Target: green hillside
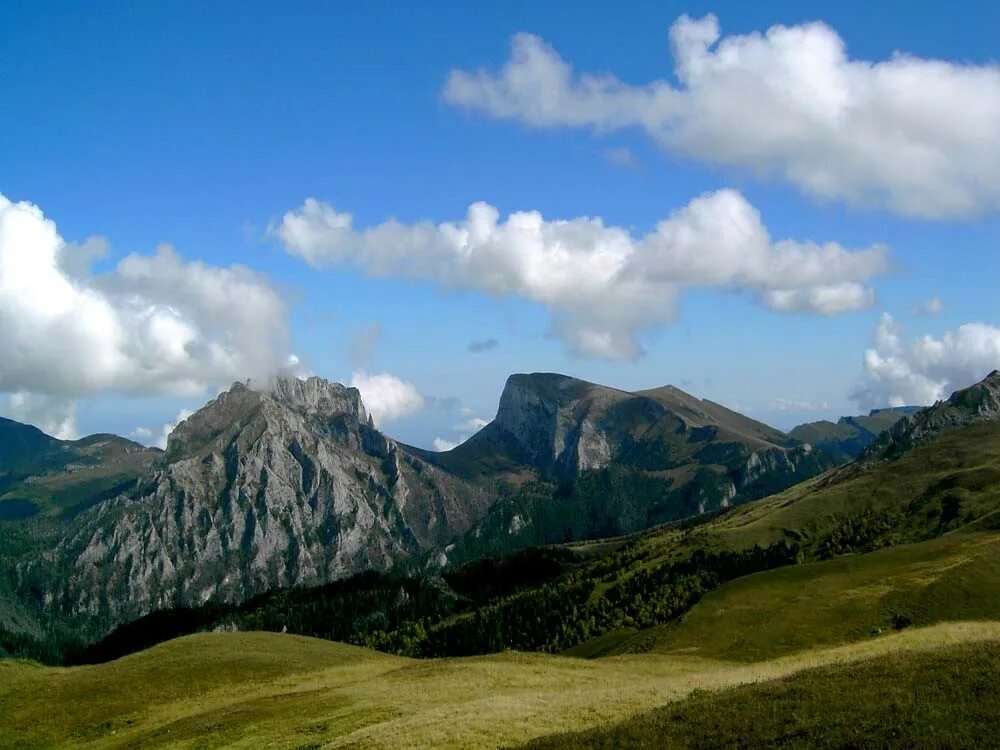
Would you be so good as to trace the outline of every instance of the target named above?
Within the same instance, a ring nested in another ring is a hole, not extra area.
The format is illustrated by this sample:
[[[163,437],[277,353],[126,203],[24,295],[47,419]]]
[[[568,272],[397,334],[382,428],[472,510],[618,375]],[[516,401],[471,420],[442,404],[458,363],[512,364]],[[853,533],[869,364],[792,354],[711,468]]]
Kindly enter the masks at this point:
[[[855,664],[821,667],[789,677],[714,693],[705,692],[610,726],[538,739],[522,747],[526,750],[646,750],[731,747],[736,748],[896,748],[925,749],[995,747],[998,712],[995,689],[1000,682],[1000,643],[949,646],[933,652],[898,653]]]
[[[868,670],[861,665],[886,655],[917,670],[925,662],[944,675],[951,659],[997,661],[1000,623],[957,623],[890,634],[849,646],[813,649],[790,657],[749,664],[737,664],[693,656],[640,655],[593,660],[514,652],[458,659],[412,660],[318,640],[278,634],[244,633],[203,634],[174,641],[118,661],[92,667],[46,668],[24,662],[0,661],[0,747],[69,747],[102,748],[150,747],[403,748],[489,748],[518,744],[550,734],[606,725],[693,696],[693,717],[711,715],[703,701],[714,700],[731,709],[722,726],[700,726],[710,737],[732,737],[732,730],[754,720],[760,702],[771,702],[769,691],[786,692],[788,683],[763,683],[740,693],[727,690],[759,681],[785,678],[815,667],[856,665],[872,678],[870,710],[891,710],[893,692],[880,703],[878,679],[887,672],[878,661]],[[991,691],[968,707],[983,721],[997,721],[1000,711]],[[953,690],[953,695],[973,695],[994,674],[985,667]],[[848,707],[825,718],[832,726],[841,726],[850,715]],[[928,687],[927,704],[941,711],[942,696]],[[825,719],[804,712],[800,719],[813,729]],[[955,728],[970,737],[979,724],[962,721]],[[807,685],[816,685],[816,677],[805,677]],[[940,651],[961,644],[965,650]],[[795,718],[781,729],[792,730]]]

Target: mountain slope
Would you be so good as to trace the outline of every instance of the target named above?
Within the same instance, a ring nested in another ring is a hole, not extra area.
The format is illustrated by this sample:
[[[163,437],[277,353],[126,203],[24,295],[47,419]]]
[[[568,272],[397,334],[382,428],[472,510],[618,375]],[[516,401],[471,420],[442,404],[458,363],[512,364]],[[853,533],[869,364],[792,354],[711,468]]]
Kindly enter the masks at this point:
[[[390,440],[372,426],[357,391],[320,380],[279,379],[262,389],[237,384],[176,427],[164,453],[112,436],[95,436],[71,443],[55,440],[25,425],[7,424],[6,455],[21,462],[0,499],[12,518],[41,512],[42,525],[0,527],[0,552],[15,578],[3,587],[22,592],[23,604],[89,638],[156,609],[198,605],[206,601],[237,602],[277,587],[318,584],[405,561],[467,559],[532,544],[625,533],[767,494],[828,468],[830,459],[795,443],[774,429],[670,387],[632,394],[556,374],[512,375],[502,395],[496,420],[462,446],[444,455],[418,450]],[[25,463],[27,454],[39,457],[37,466]]]
[[[987,747],[995,745],[996,707],[992,687],[1000,678],[1000,644],[994,643],[949,645],[938,648],[888,654],[858,663],[834,664],[805,671],[793,676],[717,692],[706,692],[612,725],[539,739],[524,746],[524,750],[657,750],[661,748],[762,747],[800,748],[804,750],[854,748],[893,748],[924,749]]]
[[[803,424],[794,428],[788,433],[790,437],[800,442],[809,444],[834,456],[843,463],[853,460],[883,432],[893,426],[902,418],[918,411],[920,407],[898,407],[872,410],[869,414],[849,417],[842,417],[835,423],[825,420]]]
[[[711,402],[697,399],[671,386],[635,393],[627,392],[552,373],[510,375],[502,393],[496,418],[469,440],[439,457],[441,464],[470,475],[485,468],[508,467],[513,474],[529,469],[543,478],[562,479],[579,475],[583,471],[619,464],[650,470],[667,470],[704,458],[697,455],[708,445],[738,446],[745,458],[755,451],[772,452],[791,448],[797,444],[781,432]]]
[[[81,516],[45,564],[24,565],[21,587],[47,592],[47,602],[64,618],[99,634],[120,623],[162,607],[197,604],[210,600],[239,601],[277,586],[320,583],[371,568],[381,568],[441,545],[479,519],[489,502],[486,493],[432,466],[371,426],[357,390],[313,378],[306,381],[280,380],[267,390],[237,384],[180,424],[171,435],[164,458],[137,488],[103,502]]]
[[[635,532],[660,523],[724,508],[780,490],[835,465],[832,457],[795,442],[783,433],[712,402],[696,398],[672,386],[633,393],[596,385],[561,374],[511,375],[502,394],[496,418],[465,443],[448,452],[427,459],[467,477],[498,476],[508,481],[508,491],[481,522],[447,551],[447,560],[458,561],[520,547]]]
[[[915,446],[925,442],[944,432],[963,426],[1000,421],[1000,371],[994,370],[983,380],[969,387],[955,392],[946,400],[919,411],[897,422],[892,428],[881,435],[859,458],[859,466],[867,466],[876,461],[897,458]]]

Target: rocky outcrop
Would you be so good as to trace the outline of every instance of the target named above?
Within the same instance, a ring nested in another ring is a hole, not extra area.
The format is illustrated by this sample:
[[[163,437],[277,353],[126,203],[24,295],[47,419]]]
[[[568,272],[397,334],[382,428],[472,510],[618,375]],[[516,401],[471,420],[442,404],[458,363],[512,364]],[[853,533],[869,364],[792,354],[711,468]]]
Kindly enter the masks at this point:
[[[606,466],[613,459],[609,439],[609,425],[603,417],[607,408],[627,394],[558,374],[511,375],[502,393],[496,418],[478,440],[500,438],[526,464],[561,474],[570,474]]]
[[[85,515],[55,553],[69,577],[47,603],[71,620],[90,624],[98,631],[163,607],[199,604],[212,599],[233,603],[278,586],[322,583],[366,569],[381,568],[442,545],[480,518],[488,506],[488,494],[425,462],[418,454],[379,433],[371,424],[358,391],[312,377],[305,381],[282,378],[263,390],[237,384],[183,422],[171,434],[164,459],[137,491],[104,503]]]
[[[899,457],[915,446],[927,441],[944,431],[964,426],[1000,420],[1000,371],[993,371],[982,381],[967,388],[956,391],[948,399],[921,410],[899,421],[889,430],[885,432],[860,455],[858,464],[869,465],[881,460],[889,460]]]

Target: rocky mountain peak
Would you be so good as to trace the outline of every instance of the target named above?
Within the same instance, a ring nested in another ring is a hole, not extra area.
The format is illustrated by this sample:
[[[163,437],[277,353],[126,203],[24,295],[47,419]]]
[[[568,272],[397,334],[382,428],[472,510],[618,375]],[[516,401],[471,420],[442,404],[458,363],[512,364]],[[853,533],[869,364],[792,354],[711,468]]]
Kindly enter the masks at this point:
[[[257,432],[267,429],[287,432],[302,429],[303,425],[326,432],[354,432],[370,423],[359,390],[313,376],[305,380],[292,377],[281,377],[262,384],[237,382],[178,425],[168,438],[167,459],[173,460],[211,447],[221,439],[225,442],[256,420],[263,420]]]
[[[916,445],[932,438],[944,430],[968,425],[1000,420],[1000,371],[994,370],[982,381],[966,388],[955,391],[947,400],[939,402],[902,419],[889,430],[881,435],[860,457],[860,464],[865,465],[880,460],[897,458]]]
[[[68,618],[85,623],[120,622],[159,608],[202,603],[212,598],[235,602],[278,586],[318,584],[368,569],[379,569],[443,545],[484,515],[490,495],[425,462],[417,451],[393,441],[371,426],[358,390],[317,378],[301,380],[284,377],[265,386],[238,382],[178,425],[169,438],[166,455],[134,490],[99,505],[81,516],[76,529],[57,549],[70,573],[57,604]]]
[[[368,415],[357,388],[349,387],[313,376],[306,379],[290,377],[279,377],[269,384],[268,393],[274,400],[290,408],[312,417],[329,418],[346,414],[361,423],[368,423]]]

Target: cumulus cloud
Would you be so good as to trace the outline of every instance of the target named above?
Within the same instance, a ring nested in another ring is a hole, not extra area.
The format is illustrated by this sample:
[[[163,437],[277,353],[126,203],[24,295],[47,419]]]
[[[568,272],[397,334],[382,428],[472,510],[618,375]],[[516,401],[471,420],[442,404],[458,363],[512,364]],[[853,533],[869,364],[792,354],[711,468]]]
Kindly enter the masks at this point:
[[[499,346],[499,341],[493,337],[481,340],[474,340],[468,344],[468,351],[475,353],[481,353],[492,350]]]
[[[874,296],[866,282],[889,269],[887,249],[877,246],[851,252],[837,244],[771,240],[757,210],[737,191],[721,190],[698,197],[641,237],[592,217],[546,221],[538,211],[514,212],[501,222],[497,208],[482,202],[470,205],[465,219],[457,222],[405,224],[392,220],[365,230],[354,229],[352,216],[311,198],[270,228],[289,252],[318,267],[350,263],[374,277],[424,278],[446,287],[471,289],[499,296],[517,295],[545,306],[551,313],[551,330],[576,354],[611,359],[634,359],[642,353],[637,336],[640,331],[672,320],[678,294],[688,286],[705,286],[748,291],[774,311],[830,315],[868,307]]]
[[[486,426],[490,421],[479,417],[472,417],[467,420],[454,426],[453,429],[458,432],[474,432],[479,430]]]
[[[886,207],[902,215],[936,218],[1000,211],[1000,65],[974,65],[920,58],[900,52],[881,62],[851,59],[838,32],[821,22],[772,27],[765,32],[722,37],[715,15],[696,19],[683,15],[671,27],[669,37],[679,87],[664,79],[631,86],[608,74],[576,73],[544,39],[523,32],[512,38],[510,58],[499,71],[452,71],[442,91],[444,99],[455,106],[540,127],[588,127],[599,133],[638,127],[671,152],[786,180],[815,197]]]
[[[58,396],[52,396],[24,391],[19,391],[7,395],[5,414],[13,420],[32,425],[54,437],[65,440],[71,440],[79,437],[76,421],[76,403],[74,399]]]
[[[153,435],[153,431],[148,428],[139,426],[135,428],[129,435],[133,439],[144,444],[149,444]]]
[[[453,449],[459,445],[461,441],[452,441],[439,437],[435,437],[432,442],[433,450],[439,452],[445,452]]]
[[[892,316],[885,313],[876,328],[874,346],[864,354],[865,383],[851,395],[862,407],[871,408],[884,406],[927,405],[948,397],[954,391],[979,381],[994,369],[1000,368],[1000,328],[981,322],[967,323],[938,337],[926,335],[904,344],[900,328]]]
[[[290,355],[286,303],[265,278],[242,266],[220,267],[185,261],[170,246],[161,246],[151,255],[128,254],[111,273],[91,275],[90,260],[107,252],[104,243],[92,239],[79,246],[67,243],[38,207],[26,202],[14,203],[0,195],[0,363],[0,392],[26,392],[52,399],[67,399],[106,390],[136,393],[199,394],[212,385],[280,370]]]
[[[362,370],[353,373],[350,385],[360,390],[363,402],[376,424],[383,424],[416,413],[425,407],[426,402],[413,384],[388,373],[370,374]]]

